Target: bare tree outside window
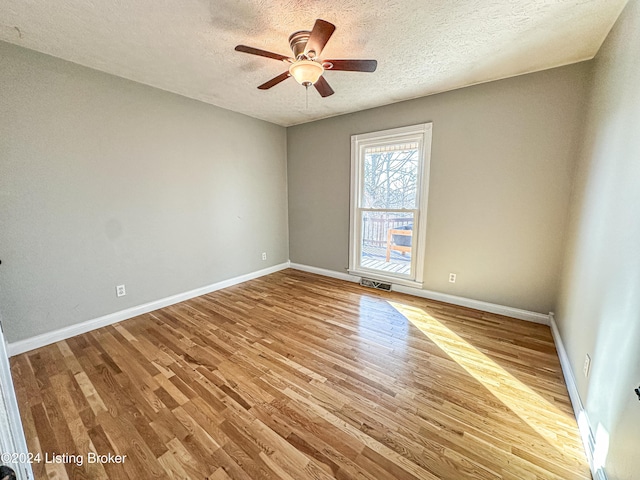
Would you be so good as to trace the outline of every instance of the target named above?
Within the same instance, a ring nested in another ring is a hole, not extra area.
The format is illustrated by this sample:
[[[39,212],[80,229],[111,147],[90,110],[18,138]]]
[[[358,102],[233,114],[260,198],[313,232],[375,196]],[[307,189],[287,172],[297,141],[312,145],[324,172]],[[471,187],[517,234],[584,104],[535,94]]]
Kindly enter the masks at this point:
[[[415,209],[417,204],[417,194],[419,154],[416,143],[406,145],[392,145],[379,148],[373,147],[365,151],[363,166],[363,176],[362,207],[366,208],[386,210]],[[388,230],[398,228],[411,229],[413,222],[413,214],[408,212],[386,211],[377,211],[367,212],[363,217],[363,245],[382,247],[388,242],[387,236]],[[401,261],[410,261],[406,255]],[[410,242],[408,238],[400,241]]]
[[[393,209],[411,209],[416,208],[416,192],[418,177],[418,150],[414,149],[369,153],[365,154],[364,171],[364,184],[363,207],[368,208]]]

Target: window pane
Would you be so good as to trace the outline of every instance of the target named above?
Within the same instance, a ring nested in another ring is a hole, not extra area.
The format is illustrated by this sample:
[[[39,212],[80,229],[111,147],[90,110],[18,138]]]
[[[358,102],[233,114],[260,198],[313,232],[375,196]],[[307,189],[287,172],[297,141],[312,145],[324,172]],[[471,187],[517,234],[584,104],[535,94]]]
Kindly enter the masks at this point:
[[[394,274],[411,276],[411,262],[414,218],[412,213],[384,212],[370,212],[364,211],[362,215],[362,230],[360,267]]]
[[[416,201],[418,174],[418,144],[414,143],[365,148],[364,154],[364,175],[363,196],[361,206],[365,208],[406,209],[417,209]]]

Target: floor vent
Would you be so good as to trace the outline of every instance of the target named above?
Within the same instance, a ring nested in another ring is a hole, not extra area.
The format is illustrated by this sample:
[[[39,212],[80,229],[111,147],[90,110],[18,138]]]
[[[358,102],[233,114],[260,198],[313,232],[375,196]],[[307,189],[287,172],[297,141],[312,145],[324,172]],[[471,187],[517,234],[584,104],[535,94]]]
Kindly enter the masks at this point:
[[[365,278],[361,278],[360,283],[361,287],[362,286],[388,291],[392,290],[391,289],[391,284]]]

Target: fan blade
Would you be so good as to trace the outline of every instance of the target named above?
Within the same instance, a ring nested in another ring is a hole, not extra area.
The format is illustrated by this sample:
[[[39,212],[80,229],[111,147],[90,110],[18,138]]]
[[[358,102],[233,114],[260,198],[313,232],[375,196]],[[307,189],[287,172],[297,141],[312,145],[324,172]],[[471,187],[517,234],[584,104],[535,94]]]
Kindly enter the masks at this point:
[[[323,60],[323,66],[327,64],[331,64],[330,68],[325,67],[326,70],[351,71],[366,72],[374,72],[377,67],[377,60],[353,60],[350,59],[346,60]]]
[[[321,52],[332,35],[336,27],[332,24],[321,19],[317,19],[312,30],[309,38],[305,47],[305,54],[311,51],[315,51],[315,57],[320,56]]]
[[[258,85],[258,89],[265,90],[270,88],[276,85],[285,80],[292,75],[287,71],[283,73],[259,86]]]
[[[316,89],[320,94],[323,97],[327,97],[334,94],[335,93],[323,76],[320,76],[318,80],[314,85]]]
[[[285,61],[290,59],[290,57],[271,52],[243,45],[239,45],[235,47],[235,51],[261,56],[278,60],[282,60]]]

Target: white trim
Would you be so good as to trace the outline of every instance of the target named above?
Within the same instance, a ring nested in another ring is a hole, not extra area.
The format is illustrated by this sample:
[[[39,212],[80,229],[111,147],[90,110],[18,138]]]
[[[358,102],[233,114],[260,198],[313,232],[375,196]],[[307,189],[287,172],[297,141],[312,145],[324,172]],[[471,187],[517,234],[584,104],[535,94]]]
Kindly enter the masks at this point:
[[[27,446],[17,401],[8,358],[7,348],[2,330],[0,329],[0,386],[5,408],[14,451],[4,452],[5,453],[14,453],[28,455],[29,451]],[[27,480],[32,480],[34,477],[30,462],[25,462],[18,465],[7,462],[0,462],[9,465],[16,470],[17,478]]]
[[[393,291],[447,303],[511,317],[518,319],[546,325],[549,325],[549,315],[481,301],[412,287],[403,286],[391,281]],[[291,268],[347,281],[356,282],[360,282],[360,276],[352,275],[316,267],[309,266],[295,263],[290,263]],[[370,278],[366,274],[364,278]]]
[[[433,122],[423,123],[424,131],[421,143],[422,155],[422,161],[420,167],[420,183],[421,191],[419,192],[420,212],[418,220],[418,229],[417,246],[415,258],[416,272],[415,280],[421,287],[424,280],[424,268],[426,252],[426,242],[428,222],[427,223],[428,204],[428,200],[430,189],[430,176],[432,145],[433,127]]]
[[[295,263],[290,263],[290,268],[306,272],[320,275],[337,279],[358,283],[360,280],[360,276],[351,275],[347,273],[342,273],[331,270]]]
[[[357,137],[358,140],[379,140],[380,142],[375,143],[384,143],[397,137],[409,136],[419,132],[424,132],[427,130],[432,128],[432,122],[424,123],[401,127],[394,128],[381,131],[377,131],[352,135],[352,138]]]
[[[392,290],[420,297],[474,309],[482,311],[506,316],[518,319],[541,324],[549,325],[549,316],[545,314],[530,311],[477,300],[438,292],[407,287],[400,285],[393,285]]]
[[[599,468],[596,472],[594,469],[595,440],[589,420],[578,391],[575,378],[568,355],[566,351],[556,322],[554,313],[550,311],[549,316],[552,335],[555,344],[563,374],[571,402],[578,425],[580,434],[592,474],[595,480],[608,480],[604,468]]]
[[[73,325],[15,342],[10,343],[6,346],[10,357],[53,343],[115,323],[184,301],[260,277],[289,268],[291,262],[287,262],[209,285],[123,310]]]

